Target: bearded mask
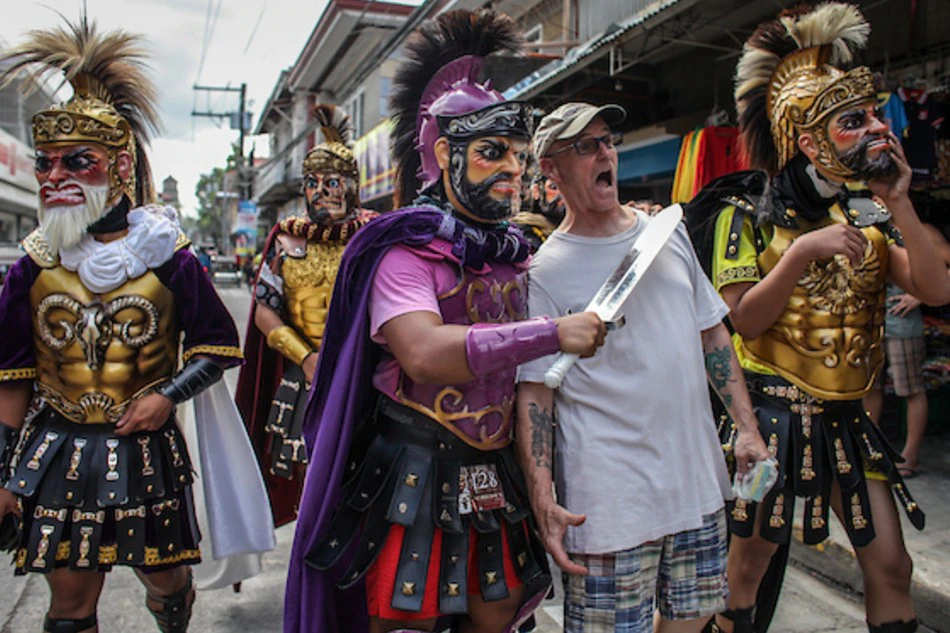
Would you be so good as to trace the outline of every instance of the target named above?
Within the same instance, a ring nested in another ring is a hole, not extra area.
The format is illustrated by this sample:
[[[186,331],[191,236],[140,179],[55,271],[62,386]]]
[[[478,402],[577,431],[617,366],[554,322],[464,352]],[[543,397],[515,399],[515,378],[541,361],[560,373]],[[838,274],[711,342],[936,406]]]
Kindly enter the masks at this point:
[[[517,212],[520,205],[520,178],[526,156],[526,146],[531,133],[530,107],[519,102],[502,102],[459,116],[437,115],[437,120],[442,137],[448,141],[449,153],[448,164],[443,171],[443,182],[447,184],[464,213],[483,221],[493,223],[505,220]],[[501,197],[492,191],[498,185],[511,191]],[[512,165],[508,154],[514,150],[517,155],[518,166]],[[519,141],[525,147],[517,150],[511,144]]]
[[[534,207],[536,212],[542,215],[551,222],[556,225],[560,224],[564,217],[566,212],[565,204],[559,190],[554,182],[542,175],[536,178],[532,188],[532,195],[534,199]]]
[[[152,203],[154,195],[144,144],[159,125],[156,110],[157,95],[153,84],[145,72],[144,51],[137,37],[119,30],[103,34],[83,16],[78,22],[47,31],[33,31],[22,45],[7,49],[0,59],[8,64],[0,79],[1,86],[24,74],[35,85],[43,85],[47,73],[63,74],[73,89],[73,96],[67,101],[36,113],[32,121],[32,134],[37,153],[37,176],[41,186],[39,220],[52,241],[67,246],[78,241],[87,226],[96,222],[113,210]],[[68,165],[76,151],[95,154],[95,174],[85,167]],[[41,173],[44,156],[53,162],[60,161],[65,176],[48,177]]]
[[[888,166],[869,164],[865,147],[859,144],[847,151],[840,150],[833,142],[830,127],[834,119],[843,112],[867,104],[876,98],[871,72],[865,67],[844,70],[853,60],[854,50],[865,47],[871,28],[856,6],[837,2],[827,2],[813,9],[800,8],[784,12],[777,19],[761,24],[746,42],[736,71],[735,94],[742,148],[751,166],[775,174],[781,171],[800,150],[798,143],[803,134],[809,134],[814,140],[817,154],[812,160],[824,173],[844,180]]]
[[[303,180],[303,191],[306,199],[308,216],[312,222],[322,224],[331,224],[347,220],[352,216],[359,205],[357,179],[332,172],[313,172],[305,174]]]
[[[349,219],[360,206],[359,193],[359,170],[357,161],[351,148],[355,131],[349,117],[343,109],[331,104],[319,104],[314,107],[313,116],[320,123],[324,141],[309,151],[303,162],[303,177],[302,188],[306,201],[309,219],[313,222],[321,224],[331,224]]]

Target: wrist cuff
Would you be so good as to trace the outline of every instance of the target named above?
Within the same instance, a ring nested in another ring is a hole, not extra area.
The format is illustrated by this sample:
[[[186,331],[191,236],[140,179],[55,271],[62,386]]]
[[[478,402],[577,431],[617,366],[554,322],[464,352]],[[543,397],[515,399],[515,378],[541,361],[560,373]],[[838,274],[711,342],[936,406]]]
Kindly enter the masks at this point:
[[[197,395],[219,380],[223,375],[223,369],[216,363],[206,358],[195,358],[187,364],[170,380],[162,385],[156,392],[171,399],[175,405],[179,405]]]
[[[469,327],[466,336],[466,354],[470,370],[477,377],[515,367],[521,364],[559,351],[560,345],[556,324],[548,317],[537,317],[523,321],[500,324],[475,324]]]
[[[267,334],[266,341],[268,346],[281,354],[291,362],[299,366],[302,364],[307,355],[314,351],[311,347],[294,329],[287,325],[283,325],[276,328]]]

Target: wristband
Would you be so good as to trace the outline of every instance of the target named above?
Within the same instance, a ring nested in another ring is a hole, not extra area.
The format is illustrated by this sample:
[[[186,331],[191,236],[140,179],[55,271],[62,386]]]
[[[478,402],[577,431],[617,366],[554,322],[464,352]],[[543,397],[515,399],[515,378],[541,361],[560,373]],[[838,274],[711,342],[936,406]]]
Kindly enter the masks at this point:
[[[559,351],[560,343],[556,324],[548,317],[538,317],[522,321],[498,324],[475,324],[469,327],[465,338],[467,360],[471,372],[478,378],[491,373],[515,367],[521,364]]]
[[[175,405],[179,405],[197,395],[219,380],[223,375],[223,369],[215,362],[206,358],[194,358],[189,362],[174,376],[158,388],[157,393],[168,397]]]

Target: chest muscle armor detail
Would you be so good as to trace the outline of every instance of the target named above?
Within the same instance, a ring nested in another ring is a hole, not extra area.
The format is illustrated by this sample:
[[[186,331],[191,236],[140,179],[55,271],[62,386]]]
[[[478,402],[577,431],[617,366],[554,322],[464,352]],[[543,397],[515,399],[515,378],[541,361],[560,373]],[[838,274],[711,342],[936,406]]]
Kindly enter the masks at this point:
[[[888,268],[888,247],[886,238],[878,228],[871,226],[860,229],[868,240],[862,262],[855,268],[844,255],[810,262],[788,301],[784,312],[770,328],[756,339],[743,341],[744,352],[752,359],[772,369],[781,376],[816,397],[832,400],[851,400],[861,398],[870,390],[883,363],[882,343],[884,320],[885,285]],[[774,238],[758,259],[760,269],[766,274],[773,269],[794,239],[805,231],[775,226]],[[829,214],[816,228],[848,222],[836,204]]]
[[[172,375],[178,364],[179,330],[173,295],[151,271],[109,292],[98,295],[83,286],[77,274],[58,266],[41,271],[30,291],[36,351],[38,392],[46,402],[67,418],[78,423],[115,423],[121,418],[130,403]]]
[[[400,402],[426,415],[451,431],[471,446],[484,450],[494,450],[510,444],[516,372],[516,367],[468,382],[454,385],[416,384],[405,372],[401,373],[398,394]],[[527,273],[511,265],[495,265],[487,274],[477,275],[465,270],[458,285],[438,299],[445,324],[470,325],[476,323],[504,323],[526,319],[527,310]]]
[[[325,327],[329,304],[345,244],[334,243],[308,242],[305,257],[285,256],[281,263],[281,273],[284,283],[284,291],[285,303],[290,323],[315,349],[319,349]]]

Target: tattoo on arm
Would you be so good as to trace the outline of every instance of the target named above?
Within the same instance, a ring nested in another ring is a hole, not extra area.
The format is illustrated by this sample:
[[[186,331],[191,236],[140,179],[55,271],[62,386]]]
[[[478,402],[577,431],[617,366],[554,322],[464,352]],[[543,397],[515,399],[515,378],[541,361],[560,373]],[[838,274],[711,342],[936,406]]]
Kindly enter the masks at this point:
[[[552,470],[553,420],[552,414],[535,403],[529,403],[529,414],[531,425],[531,454],[537,467]]]
[[[732,401],[732,395],[727,393],[729,383],[737,382],[732,373],[732,354],[729,346],[715,347],[705,355],[706,370],[710,383],[719,395],[727,409],[731,407]]]

